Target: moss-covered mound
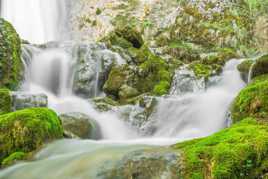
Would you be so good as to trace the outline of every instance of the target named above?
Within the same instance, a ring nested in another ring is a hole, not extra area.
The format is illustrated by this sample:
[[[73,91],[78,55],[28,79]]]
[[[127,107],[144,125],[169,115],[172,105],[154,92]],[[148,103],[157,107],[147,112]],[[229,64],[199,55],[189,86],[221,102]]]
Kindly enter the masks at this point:
[[[21,41],[18,35],[12,25],[8,22],[1,18],[0,19],[0,87],[5,87],[13,90],[17,88],[20,82],[22,75],[22,71],[21,52]]]
[[[45,108],[31,108],[33,109],[28,109],[6,114],[0,116],[0,164],[7,157],[16,152],[23,152],[27,153],[35,150],[42,146],[43,143],[57,138],[61,138],[63,135],[63,130],[61,126],[60,120],[58,118],[56,113],[49,109]]]
[[[163,59],[152,52],[143,42],[141,35],[131,27],[127,26],[128,27],[121,28],[112,32],[102,40],[104,42],[112,49],[118,52],[123,56],[126,55],[130,58],[127,62],[128,63],[121,66],[114,66],[111,71],[103,89],[109,95],[111,95],[123,102],[130,98],[132,98],[144,93],[151,93],[155,95],[162,95],[166,94],[169,90],[172,78],[172,69],[168,63]]]
[[[253,118],[248,118],[232,126],[231,128],[223,130],[209,137],[190,141],[175,145],[174,148],[183,152],[185,169],[182,171],[182,175],[186,178],[193,178],[197,179],[208,178],[221,179],[226,178],[246,178],[250,179],[255,178],[261,178],[267,171],[267,167],[268,141],[268,126],[260,124]]]
[[[10,92],[8,89],[0,89],[0,115],[10,112],[11,112],[12,104]]]
[[[261,75],[266,74],[268,73],[268,55],[265,55],[263,56],[258,59],[257,59],[252,68],[252,72],[251,77],[254,78]]]
[[[232,106],[232,118],[234,122],[240,121],[246,117],[254,117],[258,119],[259,120],[263,120],[267,121],[268,111],[268,77],[266,74],[265,76],[261,76],[256,78],[245,88],[244,88],[236,98]]]

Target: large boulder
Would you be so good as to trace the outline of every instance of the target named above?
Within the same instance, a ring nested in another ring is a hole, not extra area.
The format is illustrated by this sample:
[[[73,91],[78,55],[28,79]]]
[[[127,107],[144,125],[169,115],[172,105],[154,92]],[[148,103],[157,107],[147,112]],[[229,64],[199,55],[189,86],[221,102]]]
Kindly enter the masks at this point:
[[[8,88],[13,90],[18,88],[20,82],[22,78],[22,72],[21,51],[21,41],[18,35],[12,25],[8,22],[1,18],[0,19],[0,87],[3,87]]]
[[[40,148],[44,143],[63,137],[63,130],[59,119],[58,118],[56,113],[49,109],[45,108],[31,108],[33,109],[28,109],[6,114],[0,116],[0,163],[7,157],[11,155],[16,152],[21,152],[28,153]]]
[[[62,114],[59,116],[62,122],[62,125],[64,129],[65,133],[66,136],[69,137],[73,138],[74,137],[85,139],[96,139],[100,138],[100,132],[97,124],[95,120],[91,119],[88,115],[82,113],[74,112],[75,113],[70,113]]]
[[[261,75],[266,74],[268,73],[268,55],[265,55],[261,56],[261,57],[257,59],[252,68],[251,77],[252,78],[254,78]]]

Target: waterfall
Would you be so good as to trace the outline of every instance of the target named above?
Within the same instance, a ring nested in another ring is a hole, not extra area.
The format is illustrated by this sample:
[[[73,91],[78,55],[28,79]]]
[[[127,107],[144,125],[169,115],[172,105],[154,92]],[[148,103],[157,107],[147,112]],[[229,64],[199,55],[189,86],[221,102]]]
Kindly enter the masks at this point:
[[[28,41],[32,43],[44,43],[50,41],[62,40],[63,38],[66,39],[66,36],[64,36],[66,27],[67,8],[68,6],[66,4],[68,0],[1,0],[1,16],[13,24],[13,25],[21,37],[23,39]]]

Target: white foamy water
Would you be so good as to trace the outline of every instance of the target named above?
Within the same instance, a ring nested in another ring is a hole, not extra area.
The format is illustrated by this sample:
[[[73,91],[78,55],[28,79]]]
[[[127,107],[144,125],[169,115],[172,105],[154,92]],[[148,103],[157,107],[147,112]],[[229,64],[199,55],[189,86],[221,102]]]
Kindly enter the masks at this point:
[[[1,0],[1,16],[13,24],[13,25],[19,34],[21,38],[27,40],[32,43],[44,43],[50,41],[61,40],[63,36],[64,29],[66,26],[65,17],[67,17],[67,8],[66,4],[67,0]]]

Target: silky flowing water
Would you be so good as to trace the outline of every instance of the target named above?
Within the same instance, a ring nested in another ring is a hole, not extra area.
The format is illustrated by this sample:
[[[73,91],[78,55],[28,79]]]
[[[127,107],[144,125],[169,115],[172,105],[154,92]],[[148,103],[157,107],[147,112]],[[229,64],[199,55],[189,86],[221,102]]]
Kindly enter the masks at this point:
[[[170,145],[183,140],[207,136],[228,126],[228,109],[233,99],[245,84],[241,79],[236,67],[241,61],[236,59],[230,60],[225,66],[221,75],[214,78],[210,85],[204,85],[205,81],[191,77],[191,72],[186,69],[178,69],[175,75],[172,89],[169,95],[157,98],[157,105],[147,123],[142,126],[144,130],[153,131],[143,135],[127,121],[122,119],[116,109],[109,112],[100,112],[95,109],[90,100],[77,95],[74,91],[74,82],[76,71],[78,55],[72,50],[80,42],[58,42],[57,45],[46,45],[42,47],[27,45],[23,47],[23,57],[25,68],[25,80],[21,90],[30,93],[42,93],[48,96],[48,105],[58,113],[79,112],[84,113],[96,120],[101,129],[102,139],[97,141],[91,140],[60,140],[48,145],[35,156],[35,161],[17,164],[0,172],[0,178],[20,179],[53,178],[98,178],[98,174],[103,170],[112,166],[126,154],[138,150]],[[21,0],[1,0],[1,15],[12,22],[22,38],[33,43],[44,43],[50,41],[62,41],[60,25],[65,23],[67,7],[64,0],[29,0],[25,1]],[[89,68],[94,77],[89,87],[93,98],[104,94],[99,88],[100,62],[90,63]],[[115,54],[104,48],[93,53],[116,56],[116,63],[120,64],[125,63],[123,58],[119,54]],[[88,61],[93,60],[91,56],[87,55]],[[89,45],[87,54],[90,54],[91,47]]]

